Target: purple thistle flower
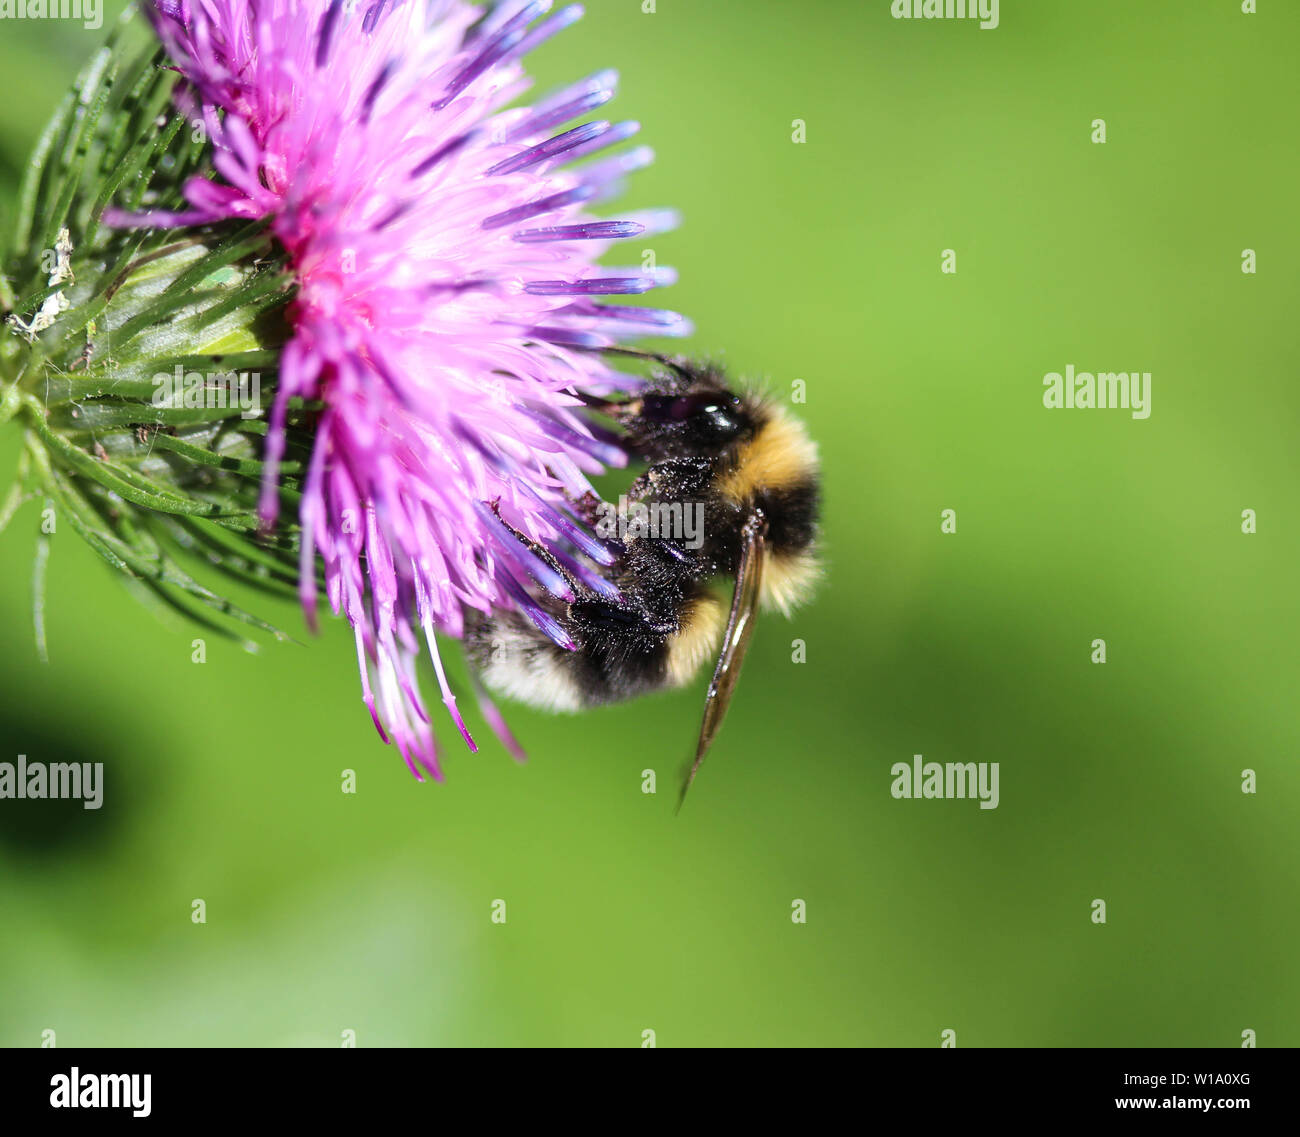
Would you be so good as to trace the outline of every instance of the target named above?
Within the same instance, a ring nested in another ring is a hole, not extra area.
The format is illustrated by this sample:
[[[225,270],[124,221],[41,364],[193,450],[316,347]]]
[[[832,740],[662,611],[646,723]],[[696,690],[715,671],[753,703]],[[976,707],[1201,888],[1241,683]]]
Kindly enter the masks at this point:
[[[569,163],[632,137],[637,124],[584,119],[612,98],[616,76],[603,70],[528,107],[502,109],[527,88],[519,58],[581,15],[576,4],[549,15],[550,0],[510,0],[487,12],[457,0],[153,0],[150,19],[182,77],[181,107],[207,124],[220,182],[195,177],[185,188],[189,212],[110,217],[116,224],[172,226],[268,217],[299,282],[267,437],[261,517],[274,521],[288,400],[299,396],[324,402],[302,497],[301,597],[310,623],[315,624],[315,556],[323,557],[328,601],[354,628],[364,698],[382,737],[395,743],[415,775],[441,778],[433,732],[415,677],[423,634],[444,702],[470,748],[474,748],[445,675],[435,636],[462,636],[465,610],[521,609],[560,644],[566,635],[531,598],[537,588],[566,597],[566,582],[510,530],[544,545],[569,566],[595,547],[575,520],[571,503],[589,490],[588,476],[626,461],[622,452],[584,420],[576,390],[606,393],[631,382],[591,350],[637,334],[687,334],[688,323],[674,312],[601,303],[597,297],[641,293],[671,281],[671,272],[596,265],[611,242],[661,231],[676,222],[663,211],[610,222],[584,211],[617,192],[622,177],[651,160],[644,146],[570,170]],[[486,704],[487,719],[514,750],[499,715]]]

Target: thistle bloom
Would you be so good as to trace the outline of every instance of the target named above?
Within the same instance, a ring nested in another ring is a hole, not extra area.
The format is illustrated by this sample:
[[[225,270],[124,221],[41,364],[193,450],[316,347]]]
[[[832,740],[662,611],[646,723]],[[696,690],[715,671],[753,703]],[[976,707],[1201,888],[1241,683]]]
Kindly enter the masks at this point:
[[[566,635],[529,596],[537,588],[568,597],[567,582],[512,532],[544,545],[577,576],[603,586],[583,561],[605,555],[575,519],[572,503],[589,490],[588,476],[626,460],[616,445],[579,415],[575,389],[603,393],[630,383],[591,350],[636,334],[684,334],[687,323],[673,312],[599,302],[599,297],[641,293],[672,280],[668,271],[597,266],[612,241],[652,234],[675,223],[667,211],[601,221],[584,211],[617,191],[621,177],[652,157],[643,146],[569,169],[569,163],[632,137],[638,124],[588,117],[614,95],[615,75],[605,70],[526,107],[505,108],[527,88],[519,58],[582,15],[576,4],[549,15],[550,0],[511,0],[489,11],[454,0],[155,0],[150,19],[181,76],[181,108],[206,123],[220,180],[193,179],[185,188],[188,212],[112,218],[116,224],[175,226],[266,217],[287,253],[298,285],[269,425],[260,515],[274,521],[288,399],[302,397],[323,403],[303,490],[300,590],[310,624],[315,620],[315,557],[323,558],[328,601],[354,628],[364,697],[382,737],[395,743],[414,774],[441,778],[430,720],[415,681],[422,632],[444,702],[472,750],[439,656],[436,635],[461,636],[467,610],[521,609],[561,644]]]

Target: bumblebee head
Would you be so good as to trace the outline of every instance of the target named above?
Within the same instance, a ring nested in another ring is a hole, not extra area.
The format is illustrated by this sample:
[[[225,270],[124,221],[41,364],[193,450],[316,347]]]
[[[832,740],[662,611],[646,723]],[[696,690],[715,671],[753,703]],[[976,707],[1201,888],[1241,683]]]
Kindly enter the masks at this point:
[[[720,372],[710,367],[672,362],[669,370],[654,377],[641,395],[621,403],[608,403],[601,407],[626,429],[626,444],[633,453],[652,463],[670,458],[699,457],[713,459],[753,437],[759,425],[754,401],[731,390]]]

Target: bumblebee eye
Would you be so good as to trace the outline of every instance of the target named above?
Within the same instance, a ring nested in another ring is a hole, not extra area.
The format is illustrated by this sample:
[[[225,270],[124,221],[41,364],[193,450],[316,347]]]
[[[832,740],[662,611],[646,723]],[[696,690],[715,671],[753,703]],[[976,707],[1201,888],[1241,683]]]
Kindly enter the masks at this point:
[[[739,433],[744,425],[740,398],[725,392],[705,392],[688,395],[676,396],[648,396],[642,400],[641,415],[649,420],[666,424],[680,424],[687,425],[704,434],[720,438],[729,438]]]
[[[684,422],[691,418],[698,408],[700,396],[669,396],[653,395],[643,398],[641,412],[642,416],[656,422]]]
[[[713,434],[720,439],[729,439],[739,434],[742,429],[742,423],[735,412],[735,408],[716,402],[711,402],[698,410],[699,421]]]

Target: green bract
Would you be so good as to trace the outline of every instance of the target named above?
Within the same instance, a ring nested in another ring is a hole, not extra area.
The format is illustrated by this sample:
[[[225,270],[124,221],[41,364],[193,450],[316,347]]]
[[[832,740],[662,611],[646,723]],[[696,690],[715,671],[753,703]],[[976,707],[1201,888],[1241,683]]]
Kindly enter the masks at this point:
[[[184,231],[110,229],[101,220],[106,205],[129,211],[184,209],[181,186],[206,168],[206,133],[171,104],[176,77],[130,13],[82,72],[41,137],[23,178],[16,214],[0,230],[0,421],[25,430],[25,444],[14,484],[0,507],[0,530],[25,501],[41,497],[113,567],[142,581],[160,599],[216,632],[234,636],[230,621],[214,620],[205,608],[280,636],[277,630],[195,581],[180,563],[197,558],[239,581],[292,596],[297,580],[296,536],[291,527],[260,534],[256,509],[262,466],[260,457],[292,284],[264,224],[210,226]],[[291,407],[289,449],[281,468],[280,491],[292,516],[312,407]],[[42,571],[47,536],[37,549],[37,636],[41,640]]]

